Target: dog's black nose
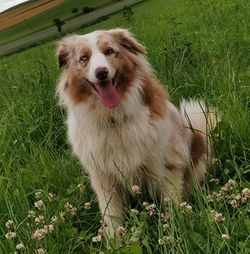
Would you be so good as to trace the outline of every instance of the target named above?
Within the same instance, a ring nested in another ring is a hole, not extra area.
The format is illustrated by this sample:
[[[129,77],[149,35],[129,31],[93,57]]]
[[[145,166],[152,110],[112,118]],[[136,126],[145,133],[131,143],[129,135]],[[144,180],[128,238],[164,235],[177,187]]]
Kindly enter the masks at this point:
[[[101,81],[103,81],[107,79],[108,78],[108,74],[109,72],[107,68],[105,67],[100,67],[95,70],[95,74],[96,78],[100,80]]]

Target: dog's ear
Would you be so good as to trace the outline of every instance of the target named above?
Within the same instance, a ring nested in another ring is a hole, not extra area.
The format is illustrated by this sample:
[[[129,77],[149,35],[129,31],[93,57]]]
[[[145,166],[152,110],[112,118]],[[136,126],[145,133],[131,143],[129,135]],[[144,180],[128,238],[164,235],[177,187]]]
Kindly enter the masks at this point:
[[[139,54],[137,53],[143,54],[145,53],[145,49],[143,45],[139,43],[129,31],[125,29],[118,28],[116,29],[112,29],[108,31],[117,43],[119,44],[127,50],[133,53],[134,54]]]
[[[64,38],[60,41],[56,51],[58,62],[59,68],[63,67],[67,67],[68,65],[68,61],[69,61],[72,49],[72,46],[75,40],[74,39],[75,36],[74,35],[72,36],[68,36]]]

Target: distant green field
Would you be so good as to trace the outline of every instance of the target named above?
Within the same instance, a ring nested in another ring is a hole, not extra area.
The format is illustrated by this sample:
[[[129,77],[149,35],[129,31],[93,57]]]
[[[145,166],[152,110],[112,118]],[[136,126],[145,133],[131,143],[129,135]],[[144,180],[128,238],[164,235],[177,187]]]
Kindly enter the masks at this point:
[[[10,42],[39,30],[53,25],[53,18],[59,18],[62,20],[64,20],[74,16],[77,14],[72,14],[72,10],[75,6],[79,10],[78,14],[82,12],[82,8],[88,6],[95,7],[105,3],[110,2],[110,0],[67,0],[59,5],[46,11],[23,22],[2,30],[0,32],[0,45]]]
[[[15,252],[29,254],[38,253],[59,254],[65,253],[118,254],[250,254],[250,248],[250,97],[250,36],[250,2],[246,0],[229,0],[225,1],[205,0],[148,0],[132,8],[134,14],[131,21],[126,20],[121,12],[113,15],[107,20],[76,32],[84,33],[99,29],[119,27],[129,28],[147,48],[147,57],[154,68],[157,77],[170,93],[172,101],[177,105],[182,98],[204,98],[208,105],[217,108],[222,119],[212,137],[215,158],[210,168],[203,186],[193,191],[187,202],[193,208],[188,210],[183,206],[173,205],[168,208],[166,213],[157,206],[154,215],[150,216],[142,203],[147,200],[145,196],[135,200],[133,208],[138,209],[139,215],[132,214],[129,208],[123,225],[126,231],[120,243],[112,239],[109,251],[103,239],[99,242],[92,241],[98,233],[101,218],[95,196],[90,187],[89,181],[68,145],[64,123],[65,119],[65,111],[58,107],[55,91],[59,73],[55,52],[57,41],[52,41],[4,58],[0,59],[0,226],[0,253],[7,254]],[[40,240],[34,239],[34,233],[47,225],[53,225],[53,229]],[[36,200],[42,200],[45,207],[39,210],[35,206]],[[77,209],[75,215],[64,208],[70,205]],[[44,222],[38,224],[36,219],[43,215]],[[9,229],[5,224],[8,220],[14,220]],[[21,242],[25,249],[21,251],[16,250]],[[85,202],[91,202],[91,208],[86,210]],[[7,240],[11,236],[10,232],[16,232],[16,236]],[[33,218],[30,210],[36,211]]]

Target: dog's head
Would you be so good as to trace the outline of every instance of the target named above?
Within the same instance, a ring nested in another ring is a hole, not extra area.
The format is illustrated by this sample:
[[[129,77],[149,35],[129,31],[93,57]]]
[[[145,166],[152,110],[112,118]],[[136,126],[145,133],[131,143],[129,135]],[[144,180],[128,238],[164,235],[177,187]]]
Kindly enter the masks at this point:
[[[129,89],[135,78],[137,69],[140,68],[143,57],[141,57],[145,50],[143,46],[134,38],[130,32],[124,29],[114,29],[105,31],[97,31],[84,35],[74,35],[63,38],[58,47],[57,52],[59,67],[64,68],[65,78],[64,79],[63,90],[68,93],[74,102],[80,102],[85,101],[91,96],[100,101],[103,106],[110,108],[114,108],[119,105],[124,95]]]

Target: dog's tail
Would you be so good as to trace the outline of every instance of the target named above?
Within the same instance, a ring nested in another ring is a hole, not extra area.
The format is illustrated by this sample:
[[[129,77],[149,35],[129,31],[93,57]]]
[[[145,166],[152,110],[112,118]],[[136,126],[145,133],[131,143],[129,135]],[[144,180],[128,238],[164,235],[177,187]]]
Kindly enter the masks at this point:
[[[216,127],[218,119],[217,120],[217,115],[214,109],[213,108],[209,108],[204,102],[205,101],[190,100],[188,101],[183,99],[180,105],[180,111],[188,127],[192,129],[202,133],[206,135],[210,135],[211,131]]]
[[[215,128],[218,121],[216,111],[212,108],[207,107],[204,101],[188,100],[182,100],[180,107],[180,113],[182,114],[185,127],[189,129],[188,133],[189,133],[188,137],[190,145],[191,157],[194,171],[196,178],[198,182],[202,181],[206,172],[207,164],[211,162],[212,157],[211,154],[210,141],[210,137],[211,131]],[[189,178],[193,178],[191,175],[189,175]]]

